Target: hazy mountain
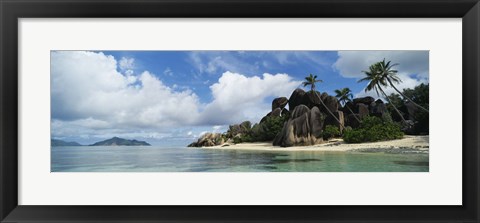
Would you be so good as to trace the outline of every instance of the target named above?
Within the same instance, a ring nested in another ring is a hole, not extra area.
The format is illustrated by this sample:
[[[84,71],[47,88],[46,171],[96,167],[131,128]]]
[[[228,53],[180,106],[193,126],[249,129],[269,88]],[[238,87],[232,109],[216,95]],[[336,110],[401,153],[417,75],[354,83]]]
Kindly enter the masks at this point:
[[[150,146],[150,144],[144,141],[133,140],[129,140],[117,137],[113,137],[113,138],[97,142],[89,146]]]
[[[82,145],[76,142],[68,142],[61,140],[55,139],[51,139],[51,146],[82,146]]]

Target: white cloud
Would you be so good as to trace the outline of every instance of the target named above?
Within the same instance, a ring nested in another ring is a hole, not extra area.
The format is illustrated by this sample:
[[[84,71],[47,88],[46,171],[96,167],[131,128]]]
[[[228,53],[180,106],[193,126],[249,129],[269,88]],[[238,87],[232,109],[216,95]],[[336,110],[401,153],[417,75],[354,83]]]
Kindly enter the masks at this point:
[[[308,67],[316,69],[323,68],[330,68],[332,62],[330,57],[326,56],[321,53],[312,51],[248,51],[248,54],[244,51],[229,52],[229,51],[194,51],[189,54],[189,61],[197,71],[201,74],[205,73],[210,75],[223,73],[227,71],[250,75],[256,74],[274,69],[280,69],[286,66],[303,64]]]
[[[412,88],[422,83],[428,83],[429,77],[429,51],[339,51],[338,53],[339,59],[331,66],[343,76],[349,78],[357,78],[359,79],[365,75],[362,71],[367,70],[370,65],[382,60],[391,61],[399,64],[393,68],[399,71],[398,75],[402,81],[402,83],[396,85],[398,89]],[[367,96],[378,97],[374,91],[366,92],[363,90],[354,95],[357,97]],[[384,89],[387,94],[396,92],[393,88],[389,87]]]
[[[239,73],[225,72],[210,88],[213,98],[212,102],[205,104],[201,104],[197,95],[189,89],[167,86],[151,72],[145,71],[136,77],[118,70],[118,64],[114,57],[101,53],[78,51],[58,51],[51,54],[52,135],[59,138],[71,136],[87,138],[105,138],[115,136],[122,136],[147,138],[182,137],[196,135],[194,131],[188,135],[188,129],[177,133],[175,131],[188,126],[208,126],[215,131],[221,131],[226,126],[246,120],[257,121],[270,110],[271,101],[266,99],[279,96],[289,96],[294,89],[299,85],[301,81],[293,81],[288,74],[265,74],[261,77],[248,77]]]
[[[189,54],[189,58],[190,62],[193,66],[200,74],[204,73],[211,74],[217,74],[222,73],[226,71],[247,73],[252,74],[258,72],[258,67],[253,64],[247,63],[243,60],[237,57],[232,55],[231,53],[219,51],[220,52],[198,52],[194,51]]]
[[[328,58],[325,57],[321,55],[314,51],[272,51],[267,53],[267,55],[271,56],[281,65],[288,65],[295,64],[299,62],[310,63],[315,65],[316,66],[328,66],[332,63],[329,63]]]
[[[285,74],[279,74],[273,75],[267,73],[263,74],[263,78],[257,76],[249,77],[241,74],[229,72],[224,72],[217,83],[210,86],[214,100],[206,106],[204,111],[201,116],[202,122],[206,122],[212,124],[237,123],[246,120],[250,120],[256,122],[264,115],[270,111],[271,101],[264,101],[268,98],[282,96],[289,97],[292,91],[301,84],[301,81],[293,81],[289,75]]]
[[[130,58],[122,57],[119,62],[119,68],[123,71],[130,70],[134,68],[134,62],[135,62],[134,58]]]
[[[175,91],[167,86],[149,72],[144,72],[137,77],[127,75],[117,72],[115,59],[102,53],[71,51],[67,52],[52,52],[52,68],[51,72],[52,80],[52,118],[65,121],[80,120],[99,120],[103,121],[113,128],[136,128],[140,127],[153,128],[163,128],[180,124],[192,124],[198,116],[198,97],[192,92],[188,90],[180,91]]]
[[[394,68],[400,72],[410,75],[417,75],[421,78],[428,79],[429,71],[429,51],[339,51],[338,54],[339,57],[332,67],[337,70],[343,77],[359,78],[364,75],[361,71],[367,70],[370,65],[382,60],[385,58],[388,61],[393,61],[391,62],[400,64]]]
[[[163,71],[163,75],[164,74],[168,76],[173,76],[173,71],[168,67]]]
[[[216,132],[222,128],[224,126],[220,125],[216,125],[212,127],[213,131]]]

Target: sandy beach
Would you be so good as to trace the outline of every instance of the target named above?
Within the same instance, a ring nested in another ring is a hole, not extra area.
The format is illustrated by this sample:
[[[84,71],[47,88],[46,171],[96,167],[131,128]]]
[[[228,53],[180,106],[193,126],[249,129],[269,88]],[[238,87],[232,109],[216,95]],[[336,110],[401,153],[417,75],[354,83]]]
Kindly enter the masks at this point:
[[[208,147],[201,147],[201,149],[211,149],[234,150],[251,150],[274,151],[351,151],[374,152],[380,152],[384,151],[398,153],[405,151],[425,153],[428,153],[429,136],[414,136],[406,135],[403,139],[365,143],[357,143],[347,144],[341,139],[333,139],[326,143],[310,146],[283,147],[273,146],[271,142],[253,143],[245,143]]]

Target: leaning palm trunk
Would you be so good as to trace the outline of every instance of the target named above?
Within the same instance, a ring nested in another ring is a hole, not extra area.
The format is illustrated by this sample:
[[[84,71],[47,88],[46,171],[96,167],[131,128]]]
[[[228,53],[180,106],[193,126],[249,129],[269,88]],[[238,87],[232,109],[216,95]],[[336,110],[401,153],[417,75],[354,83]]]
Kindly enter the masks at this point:
[[[343,106],[348,108],[347,109],[352,113],[350,114],[353,114],[355,119],[360,123],[361,123],[361,119],[360,121],[355,114],[350,108],[349,106],[346,106],[346,104]]]
[[[403,116],[393,103],[391,103],[391,102],[387,95],[379,85],[378,87],[379,89],[385,97],[388,102],[394,109],[400,117],[402,119],[403,123],[406,123],[406,121]]]
[[[429,110],[421,106],[416,103],[411,99],[405,95],[400,91],[396,88],[390,80],[387,81],[391,84],[389,85],[392,86],[401,96],[405,98],[416,106],[427,112],[429,112]]]
[[[320,101],[322,104],[330,114],[341,126],[344,130],[345,128],[345,127],[335,115],[330,110],[324,103],[317,91],[312,91],[318,96]]]

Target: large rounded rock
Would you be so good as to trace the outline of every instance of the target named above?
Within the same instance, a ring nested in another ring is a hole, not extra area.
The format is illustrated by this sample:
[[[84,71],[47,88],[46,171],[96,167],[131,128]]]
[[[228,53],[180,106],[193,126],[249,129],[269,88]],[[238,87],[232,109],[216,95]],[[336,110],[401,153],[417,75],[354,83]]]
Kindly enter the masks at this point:
[[[407,110],[408,118],[409,119],[414,121],[416,116],[417,111],[418,113],[419,108],[414,105],[414,104],[409,101],[405,102],[404,104]]]
[[[322,132],[324,128],[324,122],[326,118],[326,116],[322,113],[320,111],[318,108],[319,107],[315,107],[310,110],[310,118],[309,122],[310,126],[310,134],[316,138],[322,138]]]
[[[276,108],[271,112],[269,116],[276,117],[280,117],[282,112],[282,109],[278,107],[279,108]]]
[[[381,99],[379,99],[375,101],[370,108],[370,113],[375,116],[379,117],[383,117],[384,113],[388,112],[387,111],[386,105],[384,103]]]
[[[326,119],[325,120],[325,126],[328,125],[332,125],[337,127],[342,133],[345,125],[345,121],[344,114],[342,111],[335,111],[337,112],[333,112],[333,114],[335,117],[330,116],[332,115],[327,115]]]
[[[326,99],[326,97],[330,96],[325,92],[324,91],[321,95],[321,98],[324,102]]]
[[[337,98],[333,96],[327,96],[323,101],[325,105],[332,113],[337,112],[339,107],[339,103]],[[325,108],[324,106],[320,105],[319,106],[320,110],[326,114],[330,114],[329,113]]]
[[[187,147],[209,147],[214,146],[221,145],[225,143],[224,138],[223,138],[221,133],[206,133],[197,140],[197,142],[192,143]]]
[[[321,105],[322,96],[323,95],[319,93],[321,92],[315,91],[308,91],[304,97],[305,97],[304,102],[305,100],[305,105],[310,108],[312,108],[315,106]]]
[[[354,113],[358,113],[358,111],[354,105],[353,102],[347,102],[343,107],[341,110],[343,111],[345,115],[353,114],[352,113],[352,112]]]
[[[369,115],[369,107],[366,105],[362,103],[357,103],[359,104],[356,104],[358,111],[359,116],[363,118],[364,117]]]
[[[262,118],[259,123],[262,123],[266,121],[268,117],[272,117],[289,116],[290,114],[290,113],[286,108],[280,109],[281,108],[277,108],[272,111],[268,113],[263,117]]]
[[[295,89],[292,93],[289,99],[288,98],[288,103],[290,111],[293,111],[295,108],[296,107],[301,104],[305,104],[305,94],[306,94],[304,90],[300,89]]]
[[[310,112],[310,110],[307,106],[302,104],[303,105],[299,105],[296,107],[295,108],[291,114],[291,115],[290,119],[294,119],[299,117],[306,113]]]
[[[357,104],[361,103],[365,105],[369,105],[376,100],[372,97],[368,96],[367,97],[357,98],[353,99],[353,103],[356,104]]]
[[[401,122],[403,121],[401,115],[404,119],[408,119],[408,110],[405,104],[400,105],[402,106],[397,107],[397,110],[400,112],[401,116],[399,115],[396,110],[392,109],[392,111],[390,111],[390,114],[393,120],[393,121],[397,122]]]
[[[278,97],[280,98],[275,98],[272,102],[272,111],[273,111],[277,108],[284,109],[285,107],[288,103],[288,99],[285,97]]]
[[[325,117],[316,106],[310,110],[306,105],[298,105],[292,112],[291,117],[284,125],[281,131],[275,138],[272,145],[286,147],[300,145],[312,145],[324,142],[321,136]]]

